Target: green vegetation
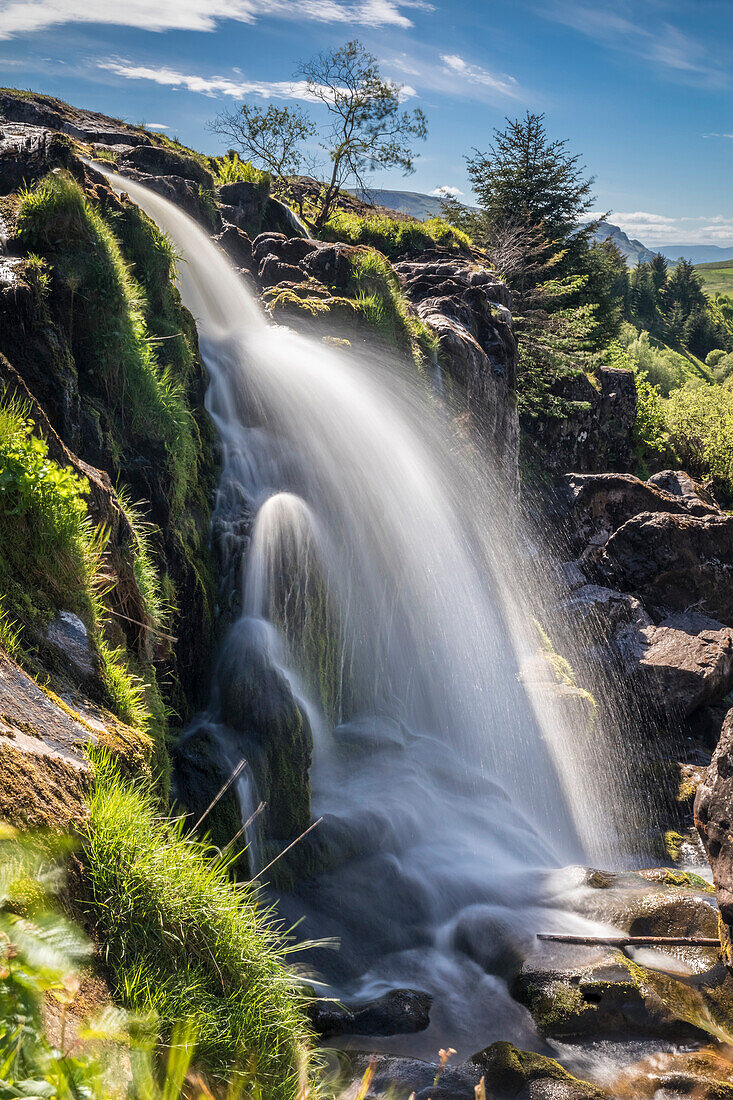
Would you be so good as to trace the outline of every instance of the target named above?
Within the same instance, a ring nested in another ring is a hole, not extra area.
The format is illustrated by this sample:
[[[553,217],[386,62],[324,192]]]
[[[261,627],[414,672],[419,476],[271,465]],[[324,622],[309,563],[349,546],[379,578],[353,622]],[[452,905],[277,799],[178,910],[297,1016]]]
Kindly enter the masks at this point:
[[[105,582],[101,560],[107,535],[90,521],[85,497],[89,484],[70,469],[50,460],[46,441],[36,433],[27,408],[16,400],[0,400],[0,489],[3,495],[3,508],[0,512],[0,588],[2,592],[0,640],[13,656],[22,656],[21,641],[25,641],[24,628],[30,628],[29,643],[38,642],[39,633],[60,609],[73,611],[83,620],[99,658],[101,674],[109,695],[110,705],[121,719],[146,730],[152,723],[145,686],[130,670],[124,650],[110,647],[103,634],[106,610],[104,604]]]
[[[411,313],[394,271],[391,266],[378,251],[364,249],[352,256],[352,287],[359,311],[366,322],[387,342],[412,353],[418,364],[426,357],[430,359],[437,351],[437,339],[432,331]]]
[[[159,1032],[160,1022],[153,1011],[133,1015],[111,1004],[98,984],[85,993],[84,984],[90,975],[91,946],[76,925],[63,916],[55,903],[63,878],[63,860],[69,844],[31,834],[21,837],[5,825],[0,826],[0,1095],[6,1100],[17,1097],[76,1100],[211,1100],[212,1094],[200,1073],[205,1064],[199,1045],[194,1002],[165,1034],[165,1044]],[[294,1095],[296,1089],[273,1090],[251,1061],[231,1068],[225,1088],[217,1087],[216,1095],[227,1100],[265,1096]],[[56,1035],[51,1033],[52,1020],[61,1016]]]
[[[295,1096],[307,1070],[309,1032],[294,977],[284,964],[285,947],[269,911],[260,907],[253,887],[231,882],[227,869],[235,856],[225,857],[184,833],[184,820],[161,819],[156,801],[148,787],[123,781],[107,756],[96,760],[96,778],[83,850],[93,893],[90,915],[120,998],[131,1010],[154,1011],[167,1038],[181,1019],[191,1019],[198,1038],[197,1058],[211,1076],[225,1077],[234,1070],[249,1075],[268,1098],[287,1100]]]
[[[710,295],[719,294],[733,297],[733,259],[721,261],[695,265],[695,270],[702,283],[704,290]]]
[[[180,380],[158,362],[155,344],[145,323],[145,301],[139,284],[135,282],[111,228],[87,200],[78,184],[66,174],[52,175],[21,196],[17,231],[21,244],[42,253],[46,259],[53,258],[55,281],[66,300],[68,333],[78,371],[91,375],[107,408],[116,421],[118,440],[157,437],[164,446],[174,507],[180,507],[197,473],[197,447],[193,422],[183,397]]]
[[[379,251],[391,260],[410,251],[423,251],[430,248],[439,247],[468,252],[470,248],[470,241],[467,235],[440,218],[431,218],[424,222],[397,220],[384,215],[363,216],[344,210],[337,210],[323,226],[320,235],[324,240],[341,241],[356,245],[366,245]]]
[[[263,171],[254,167],[251,161],[243,161],[235,150],[230,150],[226,156],[209,158],[209,163],[214,174],[218,185],[236,182],[248,182],[254,184],[258,191],[263,195],[269,194],[272,184],[272,175],[267,171]]]

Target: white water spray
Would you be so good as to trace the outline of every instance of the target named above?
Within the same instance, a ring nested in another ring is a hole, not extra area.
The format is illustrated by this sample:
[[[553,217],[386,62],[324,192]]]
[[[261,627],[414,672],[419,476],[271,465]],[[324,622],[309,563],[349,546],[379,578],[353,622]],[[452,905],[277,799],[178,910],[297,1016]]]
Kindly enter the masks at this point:
[[[197,322],[210,381],[207,404],[222,441],[222,471],[214,522],[227,573],[223,590],[236,620],[227,637],[220,680],[252,661],[285,677],[314,731],[313,813],[326,819],[318,831],[321,868],[280,901],[287,918],[305,916],[304,935],[338,937],[342,950],[314,957],[340,994],[364,996],[403,984],[427,989],[436,996],[431,1027],[422,1040],[403,1043],[415,1054],[449,1042],[465,1054],[497,1037],[532,1043],[529,1017],[508,997],[502,976],[535,931],[579,927],[579,920],[559,911],[563,879],[555,869],[583,859],[610,826],[601,777],[591,786],[589,750],[553,703],[550,675],[535,675],[537,643],[512,536],[513,519],[498,477],[456,455],[445,417],[435,412],[422,379],[404,365],[356,357],[268,323],[224,255],[188,216],[142,186],[106,172],[116,189],[127,192],[164,230],[182,256],[178,285]],[[242,733],[221,720],[218,683],[206,721],[234,746]],[[331,640],[314,656],[319,631]]]

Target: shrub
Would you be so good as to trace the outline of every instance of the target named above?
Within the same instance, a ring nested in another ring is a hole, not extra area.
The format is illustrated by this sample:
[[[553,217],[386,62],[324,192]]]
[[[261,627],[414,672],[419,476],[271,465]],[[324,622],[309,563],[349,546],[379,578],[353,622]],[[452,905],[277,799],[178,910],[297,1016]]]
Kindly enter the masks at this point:
[[[690,472],[702,476],[712,476],[729,498],[733,492],[733,389],[722,386],[687,383],[683,388],[673,391],[665,405],[665,421],[679,459]]]
[[[456,251],[470,251],[470,242],[466,234],[439,218],[433,218],[423,223],[392,219],[385,215],[374,215],[362,216],[341,209],[331,216],[324,226],[321,235],[324,240],[341,241],[355,245],[362,244],[378,250],[391,259],[410,251],[422,251],[438,246]]]
[[[234,1068],[251,1072],[263,1094],[276,1100],[292,1100],[302,1085],[310,1036],[295,978],[285,965],[285,948],[270,911],[260,908],[254,888],[230,881],[228,868],[232,860],[185,834],[183,819],[173,821],[163,818],[149,788],[122,780],[108,757],[100,756],[95,765],[96,776],[84,849],[93,895],[91,914],[118,994],[131,1009],[156,1011],[165,1037],[171,1034],[177,1021],[189,1017],[196,1029],[200,1062],[213,1075],[224,1076]]]
[[[221,185],[240,181],[253,183],[261,195],[267,195],[270,191],[272,183],[272,177],[268,172],[257,169],[250,161],[243,161],[235,151],[231,151],[225,156],[211,158],[211,167],[215,174],[217,184]]]

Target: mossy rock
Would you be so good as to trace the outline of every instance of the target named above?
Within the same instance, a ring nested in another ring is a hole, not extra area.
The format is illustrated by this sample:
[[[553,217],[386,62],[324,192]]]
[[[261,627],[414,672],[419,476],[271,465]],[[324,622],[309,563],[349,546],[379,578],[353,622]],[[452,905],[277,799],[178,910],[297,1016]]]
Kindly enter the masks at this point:
[[[695,1100],[733,1100],[733,1065],[726,1049],[712,1046],[690,1051],[659,1052],[623,1072],[613,1083],[614,1095],[619,1100],[653,1100],[660,1096],[676,1096],[691,1097]]]
[[[641,993],[646,997],[653,997],[679,1020],[728,1044],[733,1044],[733,976],[721,958],[703,973],[685,975],[669,972],[659,968],[648,967],[624,957],[622,961]]]
[[[521,1050],[507,1042],[496,1042],[472,1057],[471,1062],[477,1065],[484,1076],[488,1096],[498,1094],[502,1100],[518,1100],[530,1094],[526,1091],[531,1082],[554,1082],[566,1087],[562,1089],[554,1088],[551,1095],[561,1100],[604,1100],[609,1094],[603,1090],[570,1074],[554,1059],[538,1054]]]

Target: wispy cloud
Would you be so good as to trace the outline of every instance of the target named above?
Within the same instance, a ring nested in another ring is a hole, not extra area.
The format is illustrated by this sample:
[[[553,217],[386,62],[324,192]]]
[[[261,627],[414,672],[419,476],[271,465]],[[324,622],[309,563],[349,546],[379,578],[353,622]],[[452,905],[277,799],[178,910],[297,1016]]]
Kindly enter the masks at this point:
[[[518,94],[518,88],[516,80],[512,77],[505,74],[498,76],[482,66],[469,63],[462,56],[455,54],[445,54],[440,56],[445,72],[471,84],[486,87],[504,96],[516,98]]]
[[[126,79],[150,81],[162,86],[187,90],[210,97],[229,97],[237,99],[253,95],[268,99],[287,99],[321,103],[322,97],[314,96],[306,81],[259,81],[243,79],[240,70],[233,70],[234,76],[213,75],[209,76],[181,72],[167,66],[138,65],[126,59],[113,58],[97,61],[97,67]],[[415,89],[405,84],[400,90],[400,98],[404,100],[417,96]]]
[[[545,17],[574,29],[597,42],[610,48],[642,59],[666,71],[669,75],[717,84],[727,84],[729,79],[727,73],[701,42],[672,23],[662,19],[659,3],[638,4],[635,0],[617,0],[613,10],[587,0],[539,0],[534,9]]]
[[[619,226],[628,236],[656,246],[671,244],[700,245],[709,244],[733,247],[733,216],[721,215],[676,218],[647,211],[634,211],[632,212],[613,212],[608,219],[611,223]]]
[[[710,132],[702,135],[704,139],[733,139],[733,133],[715,132]]]
[[[184,73],[165,66],[158,67],[137,65],[124,60],[109,59],[97,63],[99,68],[113,73],[125,79],[150,81],[162,86],[185,89],[211,97],[223,96],[240,99],[248,95],[256,95],[265,98],[292,99],[315,101],[315,97],[311,94],[305,81],[254,81],[214,75],[210,77]]]
[[[90,23],[124,26],[153,31],[180,30],[213,31],[221,21],[228,19],[249,24],[266,17],[323,23],[406,28],[414,25],[407,12],[418,10],[431,11],[433,6],[424,0],[170,0],[72,0],[0,0],[0,39],[8,39],[20,34],[36,32],[55,26],[72,23]]]

